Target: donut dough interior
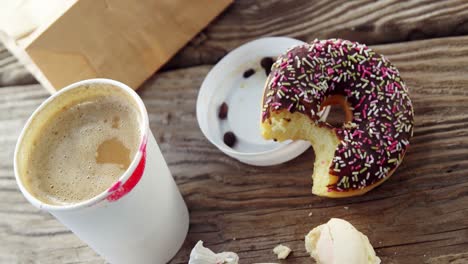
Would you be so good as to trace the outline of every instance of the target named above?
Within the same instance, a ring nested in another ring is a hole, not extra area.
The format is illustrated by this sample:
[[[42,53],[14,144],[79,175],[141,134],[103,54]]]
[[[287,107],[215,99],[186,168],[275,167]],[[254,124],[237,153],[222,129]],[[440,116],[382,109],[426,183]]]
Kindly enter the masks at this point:
[[[277,111],[271,111],[269,119],[262,122],[261,127],[262,136],[266,139],[275,139],[279,141],[290,140],[307,140],[312,144],[315,154],[315,159],[312,177],[313,181],[312,193],[320,196],[324,196],[334,198],[346,197],[363,194],[381,184],[387,177],[380,181],[372,185],[362,189],[342,192],[330,192],[328,186],[334,184],[338,181],[338,177],[330,174],[329,169],[338,146],[341,142],[330,125],[317,123],[317,124],[304,114],[297,112],[292,113],[286,110],[281,110]],[[328,105],[338,105],[342,107],[345,113],[345,121],[344,126],[348,125],[352,118],[352,113],[349,107],[343,96],[338,95],[334,95],[327,98],[322,104],[322,108]]]

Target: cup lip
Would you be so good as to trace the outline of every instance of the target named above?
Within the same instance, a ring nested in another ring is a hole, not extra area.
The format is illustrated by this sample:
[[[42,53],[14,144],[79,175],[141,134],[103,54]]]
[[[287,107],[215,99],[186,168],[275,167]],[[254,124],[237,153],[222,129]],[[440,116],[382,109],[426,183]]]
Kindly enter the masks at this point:
[[[42,102],[38,108],[31,114],[23,128],[17,141],[14,154],[14,168],[15,178],[20,190],[30,203],[37,207],[37,208],[51,212],[60,211],[71,211],[92,206],[102,201],[112,193],[107,192],[113,185],[110,186],[104,191],[90,199],[73,204],[61,205],[48,204],[40,200],[31,194],[24,185],[20,177],[17,163],[19,158],[18,156],[19,148],[23,140],[26,131],[39,113],[56,98],[69,91],[80,87],[84,85],[97,84],[109,84],[121,89],[134,99],[138,106],[142,120],[141,124],[140,149],[147,139],[149,132],[149,119],[146,108],[142,100],[134,90],[125,84],[115,80],[104,78],[94,78],[75,82],[61,89]],[[127,169],[114,184],[119,181],[125,183],[135,170],[142,156],[142,152],[138,151],[133,158],[132,161]]]

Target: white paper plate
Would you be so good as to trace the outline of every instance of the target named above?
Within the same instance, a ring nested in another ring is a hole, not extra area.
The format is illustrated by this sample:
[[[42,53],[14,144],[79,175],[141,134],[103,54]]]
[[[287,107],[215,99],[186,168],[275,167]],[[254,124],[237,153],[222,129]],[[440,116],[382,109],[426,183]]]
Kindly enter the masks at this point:
[[[224,57],[207,75],[199,91],[197,102],[197,117],[199,125],[206,138],[224,153],[245,163],[253,165],[264,166],[279,164],[293,159],[310,147],[310,143],[305,141],[286,141],[281,143],[263,139],[260,132],[261,112],[263,91],[267,76],[260,64],[261,59],[265,57],[271,57],[275,58],[290,48],[305,43],[295,39],[283,37],[270,37],[252,41],[237,48]],[[228,131],[234,132],[238,142],[231,148],[223,142],[223,134]],[[224,101],[229,107],[227,119],[223,120],[218,118],[219,108]],[[249,69],[254,69],[256,73],[246,79],[242,74]],[[329,112],[329,107],[322,112],[322,120],[325,120]]]

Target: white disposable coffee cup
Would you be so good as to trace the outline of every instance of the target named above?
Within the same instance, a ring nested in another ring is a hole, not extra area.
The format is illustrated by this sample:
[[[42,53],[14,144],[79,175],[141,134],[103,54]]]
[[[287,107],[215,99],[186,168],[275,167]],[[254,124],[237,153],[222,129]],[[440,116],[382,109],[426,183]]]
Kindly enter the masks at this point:
[[[81,239],[108,261],[112,263],[167,263],[177,252],[183,243],[188,231],[189,217],[186,205],[170,172],[156,141],[150,130],[147,111],[140,97],[129,87],[122,83],[107,79],[93,79],[78,82],[60,90],[45,101],[32,115],[27,122],[20,136],[15,150],[14,165],[16,180],[22,193],[35,206],[50,213],[71,230]],[[102,193],[89,200],[69,205],[56,205],[46,204],[32,195],[25,186],[17,164],[21,158],[22,144],[29,129],[33,129],[35,120],[52,104],[57,103],[64,94],[83,86],[93,84],[110,84],[120,89],[133,98],[138,106],[141,117],[140,128],[142,132],[140,147],[127,170],[114,185]]]

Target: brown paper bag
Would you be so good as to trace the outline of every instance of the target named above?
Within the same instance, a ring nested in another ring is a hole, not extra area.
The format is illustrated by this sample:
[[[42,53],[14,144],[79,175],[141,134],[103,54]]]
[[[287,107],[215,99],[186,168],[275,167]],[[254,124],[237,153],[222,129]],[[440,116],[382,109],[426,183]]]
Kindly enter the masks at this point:
[[[49,25],[44,25],[39,28],[25,41],[9,40],[4,38],[6,46],[20,59],[43,85],[52,92],[74,82],[84,79],[101,77],[114,79],[123,82],[136,89],[225,8],[232,0],[106,0],[79,0]]]

